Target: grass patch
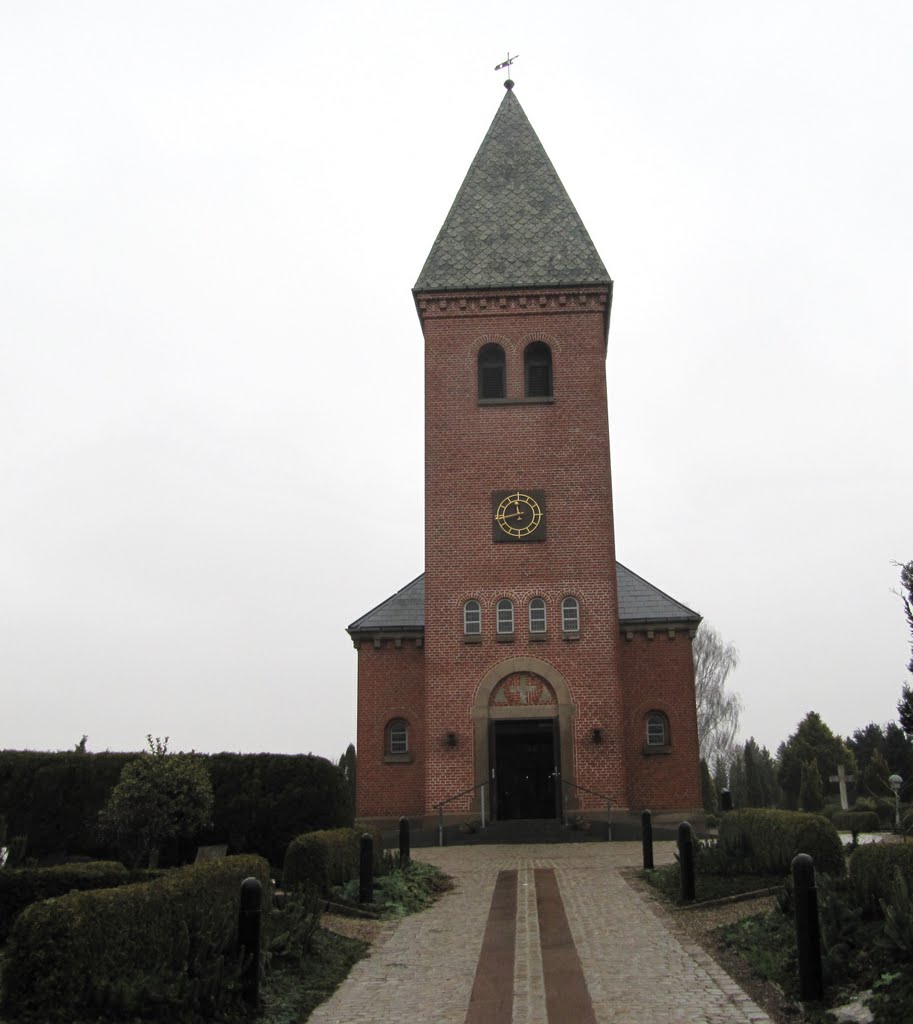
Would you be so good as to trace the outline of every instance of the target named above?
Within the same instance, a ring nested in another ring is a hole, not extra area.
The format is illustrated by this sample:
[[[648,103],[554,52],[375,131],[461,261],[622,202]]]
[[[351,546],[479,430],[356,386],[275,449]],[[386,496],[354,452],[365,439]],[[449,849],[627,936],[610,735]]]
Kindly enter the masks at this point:
[[[270,972],[262,989],[262,1012],[256,1019],[259,1024],[299,1024],[319,1005],[331,996],[348,975],[352,966],[367,953],[368,943],[342,936],[319,928],[313,935],[309,954],[299,962],[279,962]]]
[[[364,905],[358,903],[359,881],[355,879],[334,890],[334,901],[354,906],[363,906],[386,918],[400,917],[426,909],[444,892],[453,887],[449,877],[433,865],[417,861],[411,861],[406,868],[401,868],[375,878],[374,885],[374,898],[372,903]]]
[[[695,878],[695,902],[700,903],[743,894],[775,886],[782,883],[782,878],[771,876],[760,876],[756,874],[730,874],[724,875],[703,872],[698,869]],[[680,869],[677,863],[650,870],[642,871],[640,877],[672,902],[680,903]]]

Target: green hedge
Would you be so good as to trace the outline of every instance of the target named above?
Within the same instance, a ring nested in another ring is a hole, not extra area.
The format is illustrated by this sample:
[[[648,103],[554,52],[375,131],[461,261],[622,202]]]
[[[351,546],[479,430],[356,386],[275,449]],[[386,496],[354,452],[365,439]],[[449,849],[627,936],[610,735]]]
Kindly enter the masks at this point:
[[[874,843],[861,846],[853,852],[849,862],[849,875],[851,884],[861,902],[877,910],[879,899],[888,899],[895,866],[899,867],[909,884],[913,887],[913,843]]]
[[[91,862],[45,868],[5,869],[0,872],[0,943],[5,941],[15,919],[28,906],[41,900],[62,896],[73,890],[89,890],[121,886],[131,881],[133,877],[122,864],[115,862]]]
[[[878,814],[874,811],[840,811],[831,818],[832,822],[839,831],[848,831],[854,834],[862,832],[875,832],[880,830],[880,820]]]
[[[290,840],[304,832],[350,825],[354,817],[350,794],[337,766],[316,755],[292,755],[224,753],[204,756],[214,791],[213,828],[161,851],[163,865],[192,861],[197,846],[227,842],[231,853],[255,852],[280,866]],[[139,755],[135,753],[45,753],[30,751],[1,751],[0,756],[0,816],[7,816],[8,834],[28,836],[28,856],[43,859],[66,854],[85,854],[106,859],[117,853],[99,838],[96,828],[99,813],[125,765]]]
[[[358,877],[360,870],[360,837],[366,832],[372,835],[375,873],[379,873],[383,862],[382,838],[379,831],[371,828],[342,828],[331,830],[317,831],[298,836],[289,844],[284,861],[282,882],[284,889],[305,885],[315,886],[324,894],[328,894],[332,885],[341,885],[353,878]]]
[[[800,812],[764,809],[745,809],[729,812],[722,817],[718,840],[727,857],[742,861],[751,872],[783,875],[789,873],[792,860],[799,852],[810,854],[818,871],[833,874],[844,874],[845,860],[841,841],[833,824],[820,815]]]
[[[269,866],[262,858],[242,855],[176,869],[151,882],[88,892],[77,892],[31,905],[22,912],[11,930],[4,972],[3,1011],[15,1020],[70,1021],[102,1011],[111,1016],[126,1015],[177,1020],[185,1010],[208,1016],[237,999],[238,991],[234,949],[241,880],[252,875],[264,884],[264,901],[269,897]]]

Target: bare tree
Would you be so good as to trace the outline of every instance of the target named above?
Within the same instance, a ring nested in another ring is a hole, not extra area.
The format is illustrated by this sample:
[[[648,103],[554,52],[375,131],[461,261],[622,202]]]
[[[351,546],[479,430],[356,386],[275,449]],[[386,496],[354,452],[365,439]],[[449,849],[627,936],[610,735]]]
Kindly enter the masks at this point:
[[[738,665],[739,656],[735,645],[725,643],[717,631],[705,621],[700,626],[692,646],[695,674],[697,721],[701,757],[711,764],[718,757],[728,758],[731,753],[738,730],[742,703],[739,694],[726,690],[726,682],[729,674]]]

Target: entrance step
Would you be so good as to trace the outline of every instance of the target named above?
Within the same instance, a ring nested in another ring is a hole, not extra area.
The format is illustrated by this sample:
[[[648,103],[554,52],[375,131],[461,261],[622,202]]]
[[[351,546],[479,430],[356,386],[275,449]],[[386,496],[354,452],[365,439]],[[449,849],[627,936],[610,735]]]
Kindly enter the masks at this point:
[[[444,828],[444,846],[454,846],[485,844],[515,844],[605,842],[608,837],[607,821],[593,821],[588,831],[567,827],[558,819],[522,819],[489,823],[485,830],[478,828],[473,832],[465,832],[458,826],[451,825]],[[641,842],[641,829],[638,821],[620,820],[612,823],[611,841]],[[412,829],[411,846],[417,847],[439,846],[438,828]],[[653,837],[655,841],[676,840],[676,830],[654,826]],[[385,847],[395,849],[398,843],[398,833],[384,833]]]
[[[478,827],[472,832],[463,831],[459,826],[444,826],[444,845],[449,846],[485,844],[516,844],[561,843],[606,841],[608,829],[605,821],[593,821],[588,831],[565,826],[558,819],[519,819],[489,823],[484,830]],[[412,834],[412,846],[435,846],[439,844],[439,834],[437,828],[416,830]],[[631,839],[640,837],[640,833],[628,835],[630,828],[623,825],[613,825],[612,839]]]

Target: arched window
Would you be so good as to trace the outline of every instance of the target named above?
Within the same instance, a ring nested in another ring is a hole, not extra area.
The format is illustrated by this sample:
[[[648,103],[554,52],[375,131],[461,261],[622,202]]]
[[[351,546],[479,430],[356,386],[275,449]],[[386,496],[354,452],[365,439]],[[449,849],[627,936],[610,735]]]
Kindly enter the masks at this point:
[[[508,599],[501,599],[497,605],[497,633],[501,635],[514,633],[514,606],[512,601]]]
[[[578,633],[580,629],[580,623],[579,604],[576,598],[572,597],[566,597],[562,602],[562,628],[564,633]]]
[[[478,352],[478,395],[480,399],[501,399],[506,397],[506,375],[505,356],[503,348],[495,343],[490,343],[483,346]]]
[[[527,345],[524,354],[525,389],[527,397],[548,397],[553,393],[551,352],[548,345],[541,341],[535,341]]]
[[[648,714],[646,720],[646,743],[648,748],[667,747],[669,744],[669,736],[668,723],[665,715],[660,712],[653,711]]]
[[[537,634],[545,633],[547,628],[546,607],[545,599],[539,598],[534,598],[530,601],[529,608],[529,627],[530,633]]]
[[[463,607],[463,625],[464,635],[468,637],[476,637],[481,635],[481,607],[479,602],[475,600],[468,600]]]
[[[386,753],[390,755],[402,755],[409,753],[409,742],[408,723],[402,719],[394,719],[387,724],[385,741]]]

